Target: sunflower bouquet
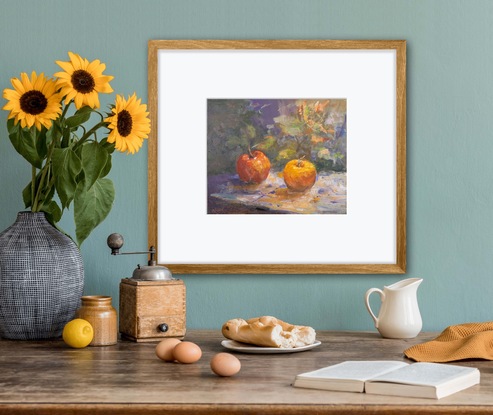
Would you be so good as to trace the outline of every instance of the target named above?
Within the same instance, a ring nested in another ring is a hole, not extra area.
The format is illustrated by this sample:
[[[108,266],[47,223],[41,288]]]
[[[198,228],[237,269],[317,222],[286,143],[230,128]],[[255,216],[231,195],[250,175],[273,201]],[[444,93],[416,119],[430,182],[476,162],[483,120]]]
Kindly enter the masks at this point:
[[[103,74],[107,66],[98,60],[89,61],[69,51],[69,61],[55,61],[63,70],[54,74],[54,79],[33,71],[30,76],[26,73],[21,73],[20,78],[11,78],[13,89],[4,89],[3,96],[8,102],[2,109],[9,111],[7,126],[10,140],[17,152],[32,165],[31,180],[22,192],[25,207],[34,212],[44,212],[48,220],[55,226],[61,219],[64,211],[73,205],[76,239],[79,246],[100,223],[106,218],[112,207],[115,196],[114,184],[107,176],[111,169],[113,151],[133,154],[138,152],[150,132],[150,122],[146,106],[134,94],[126,98],[118,94],[106,114],[99,112],[99,94],[113,92],[110,82],[113,76]],[[103,137],[98,139],[97,132],[102,129]]]

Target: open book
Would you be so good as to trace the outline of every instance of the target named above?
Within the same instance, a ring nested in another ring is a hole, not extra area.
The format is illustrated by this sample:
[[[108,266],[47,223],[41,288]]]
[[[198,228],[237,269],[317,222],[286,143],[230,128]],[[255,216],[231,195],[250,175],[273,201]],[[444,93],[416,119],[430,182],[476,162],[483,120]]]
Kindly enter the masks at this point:
[[[337,391],[364,392],[371,394],[390,395],[439,399],[480,383],[480,374],[479,369],[455,365],[432,363],[416,363],[410,364],[399,361],[347,361],[342,363],[305,373],[296,376],[293,385],[297,387]]]

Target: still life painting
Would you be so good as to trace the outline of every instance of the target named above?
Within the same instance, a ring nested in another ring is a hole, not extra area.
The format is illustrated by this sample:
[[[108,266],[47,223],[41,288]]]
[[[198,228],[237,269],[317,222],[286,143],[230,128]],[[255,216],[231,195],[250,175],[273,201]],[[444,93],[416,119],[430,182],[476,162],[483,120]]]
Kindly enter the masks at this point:
[[[343,98],[300,99],[207,99],[207,183],[208,187],[207,214],[347,214],[347,100]]]

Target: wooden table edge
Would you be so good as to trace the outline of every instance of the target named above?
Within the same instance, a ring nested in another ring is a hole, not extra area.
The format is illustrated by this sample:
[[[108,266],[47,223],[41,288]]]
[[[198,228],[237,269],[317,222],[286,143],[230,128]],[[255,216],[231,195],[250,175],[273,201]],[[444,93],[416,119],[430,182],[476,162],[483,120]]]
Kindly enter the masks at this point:
[[[24,403],[15,402],[0,404],[0,414],[17,415],[35,414],[40,415],[110,415],[114,414],[123,415],[138,415],[143,414],[148,415],[163,414],[186,415],[248,415],[258,414],[281,415],[313,414],[317,415],[330,414],[355,414],[364,412],[366,414],[396,414],[403,415],[432,414],[436,415],[457,414],[478,414],[493,413],[493,407],[481,405],[460,406],[454,405],[392,405],[372,404],[362,405],[316,404],[311,405],[303,404],[299,405],[269,404],[248,404],[239,406],[234,404],[188,404],[172,403],[168,404],[156,403],[123,404],[117,403],[89,403],[85,404],[67,403]]]

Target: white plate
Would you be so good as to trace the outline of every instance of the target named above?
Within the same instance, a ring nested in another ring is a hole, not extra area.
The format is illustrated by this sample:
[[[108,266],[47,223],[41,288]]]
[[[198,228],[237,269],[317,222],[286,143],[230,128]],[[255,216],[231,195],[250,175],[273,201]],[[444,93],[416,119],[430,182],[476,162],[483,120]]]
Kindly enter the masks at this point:
[[[315,341],[313,344],[295,348],[285,348],[263,347],[255,346],[230,340],[223,340],[221,343],[223,347],[232,350],[245,353],[262,354],[272,354],[289,353],[300,352],[312,349],[320,345],[322,343],[319,341]]]

